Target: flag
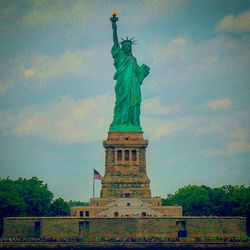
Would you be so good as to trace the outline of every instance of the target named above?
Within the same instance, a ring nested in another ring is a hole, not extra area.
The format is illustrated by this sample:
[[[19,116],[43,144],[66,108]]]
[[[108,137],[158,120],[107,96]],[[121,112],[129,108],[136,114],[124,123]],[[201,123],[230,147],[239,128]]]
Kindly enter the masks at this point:
[[[102,180],[103,178],[101,174],[99,172],[94,169],[94,179],[97,180]]]

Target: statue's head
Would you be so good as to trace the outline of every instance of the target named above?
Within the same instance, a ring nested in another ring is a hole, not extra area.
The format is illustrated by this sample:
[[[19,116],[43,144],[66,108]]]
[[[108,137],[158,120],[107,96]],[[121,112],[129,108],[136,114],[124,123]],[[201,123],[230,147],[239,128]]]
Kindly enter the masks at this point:
[[[126,39],[120,38],[122,39],[121,44],[121,48],[126,54],[131,55],[132,55],[132,45],[135,44],[136,41],[132,40],[135,38],[129,39],[128,40],[128,36]]]

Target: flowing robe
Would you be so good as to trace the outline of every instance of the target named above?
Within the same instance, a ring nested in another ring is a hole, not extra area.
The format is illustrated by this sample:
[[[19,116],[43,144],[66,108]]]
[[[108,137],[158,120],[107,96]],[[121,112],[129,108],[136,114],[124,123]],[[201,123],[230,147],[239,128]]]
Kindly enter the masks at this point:
[[[137,63],[136,58],[131,55],[127,55],[120,47],[120,46],[115,44],[112,48],[111,52],[114,60],[114,64],[116,71],[113,78],[116,82],[115,88],[116,100],[114,110],[113,122],[110,126],[110,131],[142,131],[140,124],[140,115],[141,93],[140,86],[147,74],[144,68],[139,66]]]

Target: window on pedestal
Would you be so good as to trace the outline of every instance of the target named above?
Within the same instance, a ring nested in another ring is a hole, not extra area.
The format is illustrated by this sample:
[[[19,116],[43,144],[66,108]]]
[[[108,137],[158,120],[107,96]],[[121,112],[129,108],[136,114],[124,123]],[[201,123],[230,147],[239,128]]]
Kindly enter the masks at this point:
[[[137,151],[136,150],[132,150],[132,161],[136,161],[137,159]]]
[[[118,150],[117,153],[117,159],[118,161],[122,161],[122,150]]]
[[[129,161],[129,150],[125,150],[125,161]]]
[[[113,163],[115,160],[115,150],[112,146],[111,151],[111,159]]]

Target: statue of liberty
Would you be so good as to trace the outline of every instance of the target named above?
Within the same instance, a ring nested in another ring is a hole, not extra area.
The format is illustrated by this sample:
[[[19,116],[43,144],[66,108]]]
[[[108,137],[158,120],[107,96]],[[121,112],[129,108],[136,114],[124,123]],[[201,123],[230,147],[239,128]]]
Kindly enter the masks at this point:
[[[136,42],[132,39],[128,39],[128,37],[120,42],[118,42],[117,29],[116,23],[118,19],[114,11],[110,20],[112,24],[113,34],[113,46],[111,52],[114,60],[114,64],[116,71],[113,78],[116,82],[115,88],[116,100],[114,110],[113,122],[111,123],[109,131],[112,132],[116,131],[119,132],[141,132],[140,119],[141,91],[140,86],[144,79],[149,73],[149,67],[145,65],[139,66],[136,59],[132,54],[132,45]]]

